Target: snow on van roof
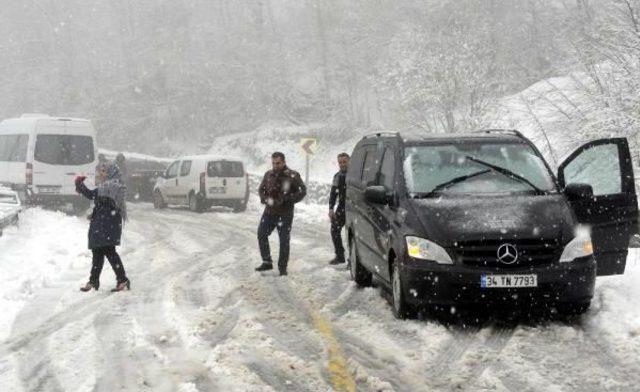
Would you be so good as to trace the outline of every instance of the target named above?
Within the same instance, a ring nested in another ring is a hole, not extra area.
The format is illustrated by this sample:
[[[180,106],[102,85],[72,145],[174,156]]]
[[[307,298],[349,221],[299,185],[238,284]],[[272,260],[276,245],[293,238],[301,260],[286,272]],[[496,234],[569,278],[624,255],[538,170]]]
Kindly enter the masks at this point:
[[[211,154],[203,154],[199,155],[193,155],[185,156],[177,158],[175,159],[190,160],[218,160],[237,161],[242,162],[242,159],[238,157],[230,156],[226,156]]]
[[[41,120],[64,121],[70,121],[87,122],[91,121],[89,119],[81,118],[70,117],[56,116],[51,116],[46,114],[28,113],[29,114],[24,114],[19,117],[4,119],[3,121],[11,121],[28,122]]]
[[[107,157],[114,160],[118,153],[122,153],[126,159],[149,161],[164,162],[168,163],[173,161],[174,159],[170,158],[153,156],[139,153],[135,153],[123,151],[117,151],[99,148],[98,153],[104,154]]]

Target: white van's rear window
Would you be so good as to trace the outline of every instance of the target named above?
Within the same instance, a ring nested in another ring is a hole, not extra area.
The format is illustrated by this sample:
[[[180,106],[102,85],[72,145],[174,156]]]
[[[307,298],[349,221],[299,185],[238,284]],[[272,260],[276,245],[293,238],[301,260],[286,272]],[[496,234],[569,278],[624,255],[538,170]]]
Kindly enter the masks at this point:
[[[35,160],[44,163],[55,165],[78,165],[90,163],[94,161],[94,153],[93,140],[91,136],[42,134],[37,136],[34,156]]]
[[[28,141],[28,135],[24,134],[25,135],[16,134],[18,135],[0,135],[0,161],[11,162],[25,162],[26,158]]]
[[[207,169],[208,177],[240,177],[244,176],[244,171],[242,162],[224,161],[213,161],[208,163]]]

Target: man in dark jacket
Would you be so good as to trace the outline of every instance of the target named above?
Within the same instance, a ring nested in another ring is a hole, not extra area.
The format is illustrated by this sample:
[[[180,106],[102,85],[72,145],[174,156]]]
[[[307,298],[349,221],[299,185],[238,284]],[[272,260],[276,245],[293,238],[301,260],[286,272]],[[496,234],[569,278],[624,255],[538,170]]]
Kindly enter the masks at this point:
[[[345,224],[346,213],[345,215],[346,189],[346,176],[349,164],[350,156],[346,153],[340,153],[337,157],[340,170],[334,176],[329,199],[329,216],[331,223],[331,235],[334,246],[336,257],[329,263],[333,265],[344,263],[345,259],[344,253],[345,251],[342,241],[341,231]]]
[[[290,234],[294,213],[294,204],[300,202],[306,195],[306,187],[298,172],[289,169],[286,165],[284,153],[276,152],[272,154],[272,169],[265,174],[259,188],[259,195],[262,203],[265,207],[258,230],[258,239],[261,255],[263,262],[255,271],[265,271],[273,269],[268,238],[275,228],[277,230],[280,242],[278,266],[280,275],[287,275],[287,268],[289,253]]]

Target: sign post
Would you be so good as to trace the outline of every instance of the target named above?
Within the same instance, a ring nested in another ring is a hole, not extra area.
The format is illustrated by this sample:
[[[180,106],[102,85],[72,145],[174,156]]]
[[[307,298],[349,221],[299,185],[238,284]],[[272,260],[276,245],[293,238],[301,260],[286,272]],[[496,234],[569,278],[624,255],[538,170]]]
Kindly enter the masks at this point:
[[[315,149],[317,146],[317,138],[301,138],[301,148],[305,154],[305,158],[306,163],[305,168],[305,183],[308,187],[309,180],[310,164],[310,156],[315,154]],[[309,199],[306,197],[306,203],[309,204]]]

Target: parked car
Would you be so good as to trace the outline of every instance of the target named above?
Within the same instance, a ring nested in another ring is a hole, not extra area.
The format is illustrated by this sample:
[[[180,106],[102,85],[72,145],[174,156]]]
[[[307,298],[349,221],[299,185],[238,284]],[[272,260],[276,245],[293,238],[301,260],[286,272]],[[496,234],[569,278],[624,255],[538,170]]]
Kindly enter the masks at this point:
[[[6,185],[19,192],[27,204],[41,204],[58,207],[71,207],[77,210],[88,209],[89,201],[78,195],[75,190],[74,178],[79,175],[85,175],[91,183],[95,175],[96,157],[96,133],[90,121],[85,119],[54,117],[43,115],[24,115],[20,118],[6,119],[0,123],[0,184]]]
[[[442,134],[406,139],[398,134],[378,134],[362,139],[355,147],[347,177],[347,230],[349,243],[351,276],[359,286],[369,285],[374,278],[391,291],[393,313],[400,318],[411,316],[418,307],[427,305],[439,307],[463,304],[490,304],[496,301],[520,304],[551,305],[563,313],[582,313],[588,309],[593,295],[596,275],[623,274],[630,237],[638,232],[638,208],[629,148],[626,138],[610,138],[588,142],[573,153],[560,165],[556,176],[533,143],[516,131],[491,130],[470,134]]]
[[[22,209],[21,201],[16,192],[8,188],[0,187],[0,237],[2,234],[2,229],[10,225],[18,223],[19,215]]]
[[[154,208],[164,208],[167,204],[188,206],[193,212],[200,212],[214,205],[230,207],[236,212],[241,212],[246,210],[249,194],[248,176],[241,160],[210,155],[185,156],[170,164],[165,173],[158,180],[154,189]]]
[[[127,198],[131,201],[143,201],[152,202],[153,200],[154,189],[159,177],[161,177],[166,170],[166,165],[161,162],[146,160],[142,160],[128,159],[128,183]]]

